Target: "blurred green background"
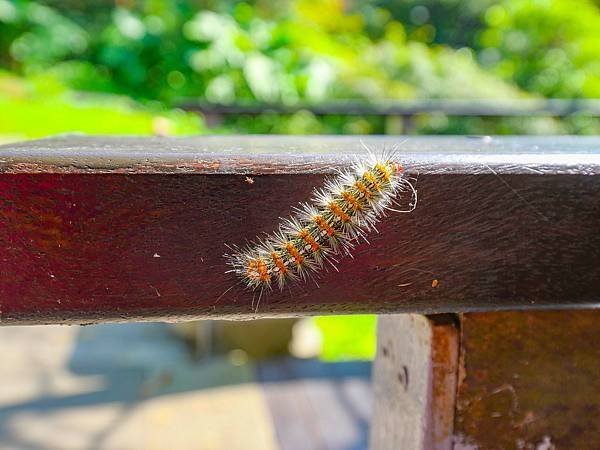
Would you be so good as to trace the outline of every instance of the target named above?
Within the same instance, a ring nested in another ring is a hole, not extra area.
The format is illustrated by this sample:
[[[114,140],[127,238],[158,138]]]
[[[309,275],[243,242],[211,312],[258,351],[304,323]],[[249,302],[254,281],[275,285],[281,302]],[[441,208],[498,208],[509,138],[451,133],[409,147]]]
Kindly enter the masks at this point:
[[[176,110],[185,101],[225,104],[316,104],[343,99],[375,103],[382,100],[453,99],[596,98],[600,96],[600,0],[434,0],[422,1],[290,0],[245,2],[241,1],[155,0],[48,0],[42,1],[0,0],[0,111],[0,136],[36,137],[68,131],[139,134],[187,134],[208,132],[200,116]],[[549,118],[457,118],[438,113],[415,117],[414,133],[530,134],[549,133],[598,134],[598,122],[582,115],[560,120]],[[288,115],[264,113],[256,117],[229,115],[210,133],[384,133],[384,117],[316,116],[307,109]]]
[[[233,0],[208,1],[186,0],[48,0],[42,1],[0,0],[0,143],[68,132],[103,134],[173,135],[215,133],[358,134],[384,133],[392,128],[383,116],[316,115],[309,106],[344,100],[370,104],[387,101],[446,99],[474,100],[567,99],[592,99],[600,97],[600,0],[430,0],[426,1],[290,0],[245,2]],[[453,117],[442,111],[414,116],[410,131],[423,134],[599,134],[599,120],[581,113],[565,117]],[[330,359],[371,357],[375,348],[373,316],[343,318],[319,318],[314,321],[323,334],[322,358]],[[213,124],[208,116],[179,109],[190,103],[229,105],[310,105],[294,113],[228,114]]]

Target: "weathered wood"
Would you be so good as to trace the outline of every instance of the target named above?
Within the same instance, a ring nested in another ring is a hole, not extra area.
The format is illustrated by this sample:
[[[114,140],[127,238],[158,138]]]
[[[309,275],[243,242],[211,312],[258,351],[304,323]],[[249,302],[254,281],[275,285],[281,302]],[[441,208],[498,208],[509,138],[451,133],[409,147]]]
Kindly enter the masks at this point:
[[[373,370],[373,398],[374,410],[371,428],[370,448],[375,449],[452,450],[452,444],[458,352],[458,332],[451,320],[437,323],[422,315],[384,315],[379,318],[377,355]]]
[[[206,136],[189,138],[85,136],[74,135],[0,146],[0,173],[38,173],[199,174],[284,174],[332,174],[337,169],[346,167],[355,156],[366,153],[360,141],[375,151],[395,149],[398,157],[410,173],[424,175],[458,174],[463,175],[491,175],[493,171],[498,174],[533,175],[600,175],[600,137],[547,136],[543,137],[437,136],[402,138],[390,136],[287,136],[265,135],[229,136]]]
[[[432,368],[431,375],[432,379],[431,388],[431,407],[430,418],[432,450],[453,450],[454,419],[456,400],[456,391],[458,379],[459,346],[460,334],[457,317],[453,315],[439,315],[429,317],[431,325],[432,335],[431,360]]]
[[[366,449],[368,436],[368,425],[371,414],[370,363],[355,361],[331,363],[323,363],[316,360],[289,359],[269,360],[258,363],[257,368],[258,379],[262,386],[264,399],[268,403],[280,450]]]
[[[464,314],[461,321],[461,373],[457,396],[456,425],[456,449],[570,449],[600,449],[600,431],[599,427],[600,407],[600,343],[600,310],[583,311],[507,312]]]
[[[233,274],[225,274],[225,243],[238,245],[276,228],[280,216],[288,215],[298,202],[308,200],[313,187],[362,151],[358,137],[204,137],[191,139],[141,138],[88,138],[78,136],[0,146],[0,323],[55,323],[155,319],[175,320],[202,317],[247,317],[322,313],[383,312],[447,312],[550,307],[580,307],[598,303],[600,280],[600,138],[414,138],[400,145],[397,156],[416,180],[420,203],[412,214],[391,214],[370,239],[372,245],[359,245],[353,258],[342,259],[338,272],[324,273],[317,285],[299,285],[263,296],[257,314],[252,309],[253,295],[237,286]],[[397,139],[364,137],[365,143],[375,149],[399,143]]]

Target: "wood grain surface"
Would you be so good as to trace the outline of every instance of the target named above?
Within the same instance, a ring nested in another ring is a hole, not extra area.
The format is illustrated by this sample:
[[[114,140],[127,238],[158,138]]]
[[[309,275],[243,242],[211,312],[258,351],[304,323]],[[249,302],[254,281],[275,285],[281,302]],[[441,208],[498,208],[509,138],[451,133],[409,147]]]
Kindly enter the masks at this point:
[[[367,244],[358,246],[353,257],[340,260],[339,271],[324,272],[317,283],[291,286],[289,290],[264,294],[256,312],[257,296],[237,286],[224,261],[225,243],[239,245],[277,227],[279,217],[288,215],[296,204],[308,200],[312,189],[362,151],[359,137],[312,137],[248,136],[175,139],[159,138],[100,138],[76,136],[0,146],[0,323],[61,323],[156,319],[175,320],[203,317],[233,317],[238,318],[325,313],[384,312],[449,312],[544,308],[574,308],[599,304],[600,290],[600,138],[412,138],[398,147],[398,159],[404,163],[420,194],[417,209],[409,214],[391,214]],[[365,137],[364,142],[375,150],[399,143],[398,139]]]
[[[600,409],[600,349],[597,344],[600,339],[600,310],[590,311],[555,311],[476,313],[461,315],[461,360],[455,421],[455,449],[476,449],[485,450],[508,449],[564,449],[595,450],[600,448],[600,431],[598,425]]]

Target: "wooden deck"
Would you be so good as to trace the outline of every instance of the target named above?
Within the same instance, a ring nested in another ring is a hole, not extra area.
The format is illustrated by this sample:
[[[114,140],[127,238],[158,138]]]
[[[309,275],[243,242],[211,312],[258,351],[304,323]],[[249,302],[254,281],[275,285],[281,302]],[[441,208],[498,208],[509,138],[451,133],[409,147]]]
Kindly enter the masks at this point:
[[[224,354],[196,362],[180,340],[176,340],[166,324],[147,323],[143,324],[114,324],[84,327],[0,327],[0,351],[3,356],[3,367],[0,373],[0,449],[116,449],[123,450],[172,448],[230,450],[362,450],[366,448],[371,410],[370,362],[328,363],[313,360],[303,361],[287,358],[233,365]]]

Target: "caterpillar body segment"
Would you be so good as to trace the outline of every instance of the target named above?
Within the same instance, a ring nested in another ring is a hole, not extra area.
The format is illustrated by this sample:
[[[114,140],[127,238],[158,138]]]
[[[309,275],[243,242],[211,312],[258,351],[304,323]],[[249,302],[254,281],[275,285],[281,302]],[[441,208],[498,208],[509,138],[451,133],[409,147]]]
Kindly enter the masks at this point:
[[[231,269],[250,290],[272,289],[274,285],[282,289],[291,282],[300,280],[305,281],[324,269],[328,263],[336,268],[337,256],[349,255],[357,242],[366,239],[367,234],[376,230],[375,226],[388,210],[397,211],[390,206],[394,206],[396,197],[407,185],[416,197],[416,192],[404,177],[402,166],[391,159],[372,155],[356,162],[347,170],[340,171],[336,176],[327,180],[322,188],[315,189],[310,203],[303,203],[294,209],[294,215],[282,221],[277,231],[264,239],[226,256]]]

